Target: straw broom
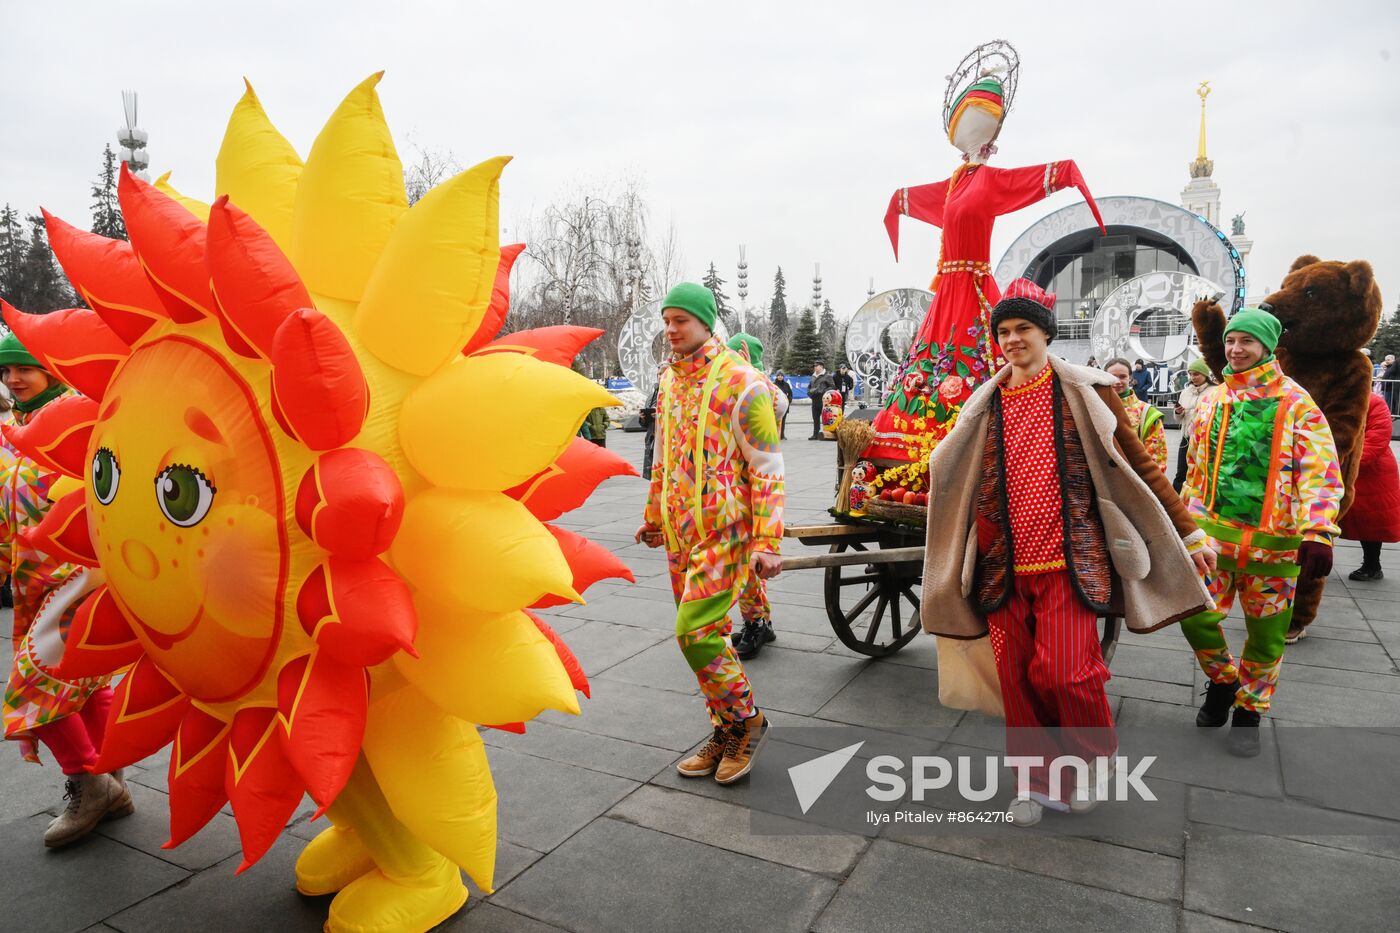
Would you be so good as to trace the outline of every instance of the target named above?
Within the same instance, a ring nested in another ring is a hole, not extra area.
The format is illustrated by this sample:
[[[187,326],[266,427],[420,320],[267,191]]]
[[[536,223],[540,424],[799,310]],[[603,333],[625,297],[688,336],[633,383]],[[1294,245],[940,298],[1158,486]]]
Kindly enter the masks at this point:
[[[849,511],[849,494],[853,483],[852,474],[853,468],[860,458],[861,453],[873,442],[875,431],[872,423],[859,420],[845,420],[837,427],[835,432],[838,445],[838,475],[839,481],[835,505],[836,511],[844,513]]]

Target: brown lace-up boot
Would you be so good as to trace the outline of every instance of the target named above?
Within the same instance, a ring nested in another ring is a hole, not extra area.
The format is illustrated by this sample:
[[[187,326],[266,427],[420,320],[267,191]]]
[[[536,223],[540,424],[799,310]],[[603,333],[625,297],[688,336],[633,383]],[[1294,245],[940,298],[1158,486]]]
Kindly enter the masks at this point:
[[[728,737],[723,726],[716,726],[710,739],[694,754],[677,763],[677,772],[686,777],[700,777],[707,776],[715,772],[723,756]]]
[[[87,835],[103,820],[123,817],[135,812],[129,790],[111,774],[82,774],[68,777],[65,786],[66,809],[48,825],[44,835],[45,847],[59,848],[72,844]]]
[[[757,710],[753,716],[730,726],[723,750],[723,755],[716,772],[716,781],[721,784],[731,784],[749,773],[753,760],[766,740],[769,727],[766,718]]]

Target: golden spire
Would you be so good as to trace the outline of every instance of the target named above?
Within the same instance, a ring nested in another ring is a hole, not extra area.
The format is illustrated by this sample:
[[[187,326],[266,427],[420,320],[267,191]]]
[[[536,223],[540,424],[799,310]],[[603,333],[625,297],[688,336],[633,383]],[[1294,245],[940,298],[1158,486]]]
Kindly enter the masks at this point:
[[[1207,159],[1206,140],[1206,124],[1205,119],[1206,99],[1211,92],[1208,81],[1201,81],[1196,92],[1201,101],[1201,115],[1197,159],[1202,160]]]
[[[1213,162],[1207,158],[1206,141],[1206,126],[1205,117],[1206,99],[1211,92],[1209,81],[1201,81],[1198,86],[1196,93],[1201,101],[1201,114],[1197,156],[1194,162],[1188,167],[1192,178],[1208,178],[1213,170]]]

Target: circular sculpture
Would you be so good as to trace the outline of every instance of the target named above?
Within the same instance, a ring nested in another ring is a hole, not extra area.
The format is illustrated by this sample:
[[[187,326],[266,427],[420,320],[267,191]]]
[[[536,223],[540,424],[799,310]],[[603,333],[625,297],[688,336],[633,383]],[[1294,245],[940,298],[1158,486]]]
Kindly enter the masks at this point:
[[[1198,215],[1178,206],[1150,198],[1119,196],[1099,199],[1098,203],[1104,224],[1112,235],[1114,226],[1139,228],[1167,237],[1185,251],[1198,275],[1214,285],[1214,291],[1226,293],[1222,303],[1231,315],[1243,305],[1245,294],[1245,271],[1237,250],[1220,230]],[[1007,282],[1024,275],[1061,239],[1096,226],[1087,204],[1079,203],[1054,211],[1025,230],[1004,253],[994,272],[997,282]]]
[[[920,289],[906,288],[885,291],[870,298],[858,309],[847,327],[845,345],[847,359],[864,389],[866,399],[880,399],[906,359],[916,331],[933,301],[933,293]]]
[[[657,383],[658,370],[664,361],[664,356],[658,353],[656,348],[657,338],[662,334],[664,325],[661,315],[661,299],[656,299],[638,306],[623,324],[618,341],[618,359],[620,367],[635,389],[648,398]],[[721,341],[727,343],[730,335],[722,320],[717,317],[714,332]]]
[[[1184,368],[1197,353],[1191,346],[1192,335],[1191,308],[1198,299],[1218,296],[1221,290],[1215,283],[1203,277],[1182,272],[1153,272],[1128,280],[1112,292],[1098,309],[1091,328],[1091,352],[1098,361],[1105,361],[1115,357],[1167,364],[1171,371]]]

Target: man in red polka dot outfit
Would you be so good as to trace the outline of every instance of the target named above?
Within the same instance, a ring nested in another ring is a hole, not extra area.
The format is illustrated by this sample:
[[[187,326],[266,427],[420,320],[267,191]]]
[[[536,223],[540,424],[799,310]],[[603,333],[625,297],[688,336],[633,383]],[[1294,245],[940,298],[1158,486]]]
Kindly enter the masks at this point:
[[[1052,759],[1064,755],[1087,762],[1115,755],[1117,745],[1104,685],[1110,677],[1099,647],[1097,616],[1123,613],[1131,630],[1148,631],[1176,621],[1211,599],[1194,577],[1215,559],[1182,503],[1138,438],[1106,374],[1050,357],[1048,347],[1056,332],[1054,298],[1027,280],[1016,280],[993,310],[990,324],[1008,365],[968,400],[952,433],[937,448],[930,464],[932,496],[922,605],[924,628],[946,638],[972,639],[989,635],[1008,732],[1007,753]],[[1098,799],[1087,784],[1052,781],[1048,767],[1027,769],[1010,809],[1014,823],[1038,823],[1044,809],[1087,811]],[[956,655],[940,643],[940,669]]]

